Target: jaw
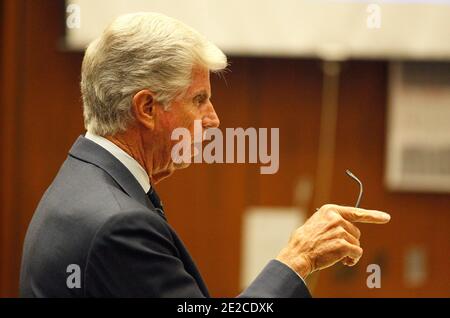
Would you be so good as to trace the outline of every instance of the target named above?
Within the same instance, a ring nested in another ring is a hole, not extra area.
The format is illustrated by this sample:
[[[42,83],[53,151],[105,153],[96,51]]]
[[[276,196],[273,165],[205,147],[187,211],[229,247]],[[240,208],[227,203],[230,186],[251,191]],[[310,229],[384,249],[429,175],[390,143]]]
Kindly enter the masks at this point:
[[[160,169],[154,173],[150,176],[151,182],[153,184],[155,184],[173,174],[176,170],[188,168],[191,164],[190,162],[186,163],[185,162],[179,163],[175,163],[171,160],[169,161],[171,162],[162,169]]]

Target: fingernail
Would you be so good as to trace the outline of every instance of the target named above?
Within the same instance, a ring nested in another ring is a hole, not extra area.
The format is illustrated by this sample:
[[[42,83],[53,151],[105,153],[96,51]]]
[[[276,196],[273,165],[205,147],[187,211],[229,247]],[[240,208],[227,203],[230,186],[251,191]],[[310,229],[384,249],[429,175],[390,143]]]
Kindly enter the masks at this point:
[[[390,214],[383,212],[381,212],[381,216],[387,221],[390,221],[391,218]]]

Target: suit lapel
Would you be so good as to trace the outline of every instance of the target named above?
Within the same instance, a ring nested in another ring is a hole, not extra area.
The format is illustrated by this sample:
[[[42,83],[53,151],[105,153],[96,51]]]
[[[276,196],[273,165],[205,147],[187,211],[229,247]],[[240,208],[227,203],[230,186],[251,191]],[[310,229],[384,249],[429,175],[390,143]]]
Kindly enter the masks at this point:
[[[185,269],[196,281],[198,285],[205,297],[210,297],[207,287],[195,263],[181,239],[178,236],[174,230],[170,227],[174,241],[180,254],[180,258],[182,259]]]

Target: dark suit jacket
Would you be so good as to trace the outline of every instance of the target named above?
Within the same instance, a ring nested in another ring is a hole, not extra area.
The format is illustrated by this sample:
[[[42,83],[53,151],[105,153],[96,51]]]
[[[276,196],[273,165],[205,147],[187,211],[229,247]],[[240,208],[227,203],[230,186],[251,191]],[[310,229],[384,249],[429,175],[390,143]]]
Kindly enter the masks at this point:
[[[20,279],[20,296],[25,297],[209,297],[208,291],[189,253],[181,240],[163,216],[156,212],[143,189],[125,166],[107,151],[92,141],[80,136],[71,149],[68,157],[38,205],[27,232],[24,245]],[[310,297],[309,292],[300,278],[290,268],[273,259],[249,287],[240,295],[244,297]],[[79,285],[73,285],[75,272],[70,264],[75,264],[80,270]]]

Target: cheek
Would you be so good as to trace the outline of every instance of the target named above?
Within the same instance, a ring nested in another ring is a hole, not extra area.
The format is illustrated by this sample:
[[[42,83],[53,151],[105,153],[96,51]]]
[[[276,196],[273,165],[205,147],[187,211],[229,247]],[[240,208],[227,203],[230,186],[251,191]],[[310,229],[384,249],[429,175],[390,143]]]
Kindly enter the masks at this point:
[[[176,118],[169,112],[161,113],[158,122],[157,128],[152,141],[154,145],[158,145],[158,148],[165,153],[167,149],[171,149],[172,140],[171,139],[172,133],[176,125]]]
[[[195,109],[188,109],[190,110],[186,110],[183,114],[183,120],[182,118],[183,123],[183,127],[187,128],[190,130],[192,130],[194,126],[194,121],[198,119],[201,119],[199,114],[197,110]]]
[[[173,103],[170,111],[165,115],[164,122],[163,133],[167,135],[172,145],[178,141],[171,141],[171,135],[173,131],[177,128],[186,128],[190,133],[192,139],[194,136],[194,120],[201,120],[201,115],[199,110],[192,105],[188,103]]]
[[[177,128],[179,127],[187,129],[190,133],[190,138],[193,139],[194,137],[194,133],[198,133],[198,126],[196,130],[195,127],[195,120],[199,119],[195,113],[191,111],[192,112],[184,113],[180,116],[176,122],[176,125],[172,128]],[[201,123],[200,126],[201,128]]]
[[[168,116],[164,127],[163,128],[164,142],[166,146],[169,146],[168,149],[172,149],[172,148],[175,144],[179,142],[179,140],[172,140],[172,134],[176,129],[181,128],[186,128],[190,130],[190,121],[189,121],[185,118],[178,115],[174,115],[176,116]]]

